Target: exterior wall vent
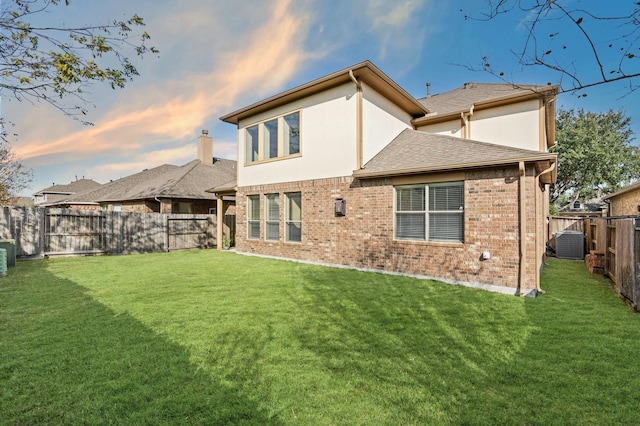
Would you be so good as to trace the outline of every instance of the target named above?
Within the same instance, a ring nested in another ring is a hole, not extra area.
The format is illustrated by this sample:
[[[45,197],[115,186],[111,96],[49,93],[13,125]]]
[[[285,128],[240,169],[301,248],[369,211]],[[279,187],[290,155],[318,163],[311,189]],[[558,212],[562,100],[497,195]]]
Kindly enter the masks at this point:
[[[556,256],[563,259],[584,260],[584,235],[579,231],[567,230],[556,233]]]

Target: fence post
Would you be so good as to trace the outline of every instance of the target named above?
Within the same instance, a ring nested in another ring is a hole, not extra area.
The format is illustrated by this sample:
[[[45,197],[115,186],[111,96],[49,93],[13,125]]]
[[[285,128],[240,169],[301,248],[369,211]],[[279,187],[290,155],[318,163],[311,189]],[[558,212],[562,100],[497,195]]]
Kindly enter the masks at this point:
[[[39,208],[35,211],[37,212],[39,227],[40,227],[39,232],[39,256],[44,258],[45,252],[45,238],[46,216],[47,211],[46,208]]]
[[[161,222],[163,223],[164,229],[163,235],[164,235],[163,241],[164,245],[163,251],[168,252],[170,251],[169,242],[169,234],[170,230],[169,219],[169,214],[165,214],[163,213],[162,215],[164,219]]]
[[[638,310],[640,303],[640,229],[635,225],[633,229],[634,235],[634,250],[632,254],[634,258],[633,261],[634,268],[633,285],[633,297],[636,311]]]

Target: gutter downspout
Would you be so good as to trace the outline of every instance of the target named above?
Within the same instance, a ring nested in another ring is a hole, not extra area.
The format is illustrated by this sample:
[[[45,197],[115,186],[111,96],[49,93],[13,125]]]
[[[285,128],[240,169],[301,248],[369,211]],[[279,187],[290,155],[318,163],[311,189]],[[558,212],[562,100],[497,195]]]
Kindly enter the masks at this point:
[[[470,107],[470,108],[468,112],[462,112],[460,113],[462,122],[464,129],[462,136],[463,139],[471,139],[470,122],[470,117],[473,116],[475,104]]]
[[[355,170],[362,170],[363,162],[363,96],[362,85],[355,77],[351,69],[348,74],[356,86],[357,90],[356,95],[356,100],[357,104],[356,109],[356,166]]]
[[[524,162],[520,160],[519,165],[519,232],[520,236],[519,241],[519,272],[518,293],[515,295],[522,295],[525,276],[525,268],[526,264],[525,251],[526,214],[525,207],[525,179],[526,171]]]

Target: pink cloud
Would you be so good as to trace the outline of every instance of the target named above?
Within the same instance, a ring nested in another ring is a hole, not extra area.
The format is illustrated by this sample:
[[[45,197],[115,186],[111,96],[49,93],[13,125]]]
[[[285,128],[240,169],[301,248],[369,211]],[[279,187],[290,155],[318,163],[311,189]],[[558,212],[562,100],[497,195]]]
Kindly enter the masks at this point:
[[[148,87],[137,85],[126,90],[119,96],[120,102],[96,121],[96,127],[85,127],[74,131],[71,125],[65,124],[66,134],[48,132],[41,126],[30,130],[14,149],[23,159],[68,153],[82,153],[86,155],[98,155],[115,150],[140,151],[154,151],[153,145],[170,140],[182,140],[197,135],[209,119],[220,115],[236,105],[240,97],[249,93],[262,96],[278,89],[302,67],[309,54],[305,52],[303,43],[308,26],[309,17],[295,14],[290,7],[290,0],[279,0],[264,23],[253,32],[244,48],[219,53],[221,66],[206,73],[182,75],[179,81],[164,82]],[[166,162],[173,162],[181,158],[181,148],[166,157]],[[56,120],[67,120],[61,116]]]

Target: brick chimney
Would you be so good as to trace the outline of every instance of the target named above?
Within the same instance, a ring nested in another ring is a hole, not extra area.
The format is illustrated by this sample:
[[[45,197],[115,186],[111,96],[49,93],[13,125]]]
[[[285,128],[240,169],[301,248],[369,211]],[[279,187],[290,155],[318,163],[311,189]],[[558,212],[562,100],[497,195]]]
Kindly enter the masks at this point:
[[[197,158],[204,164],[211,165],[213,164],[212,145],[212,138],[208,134],[208,130],[202,130],[202,134],[198,137],[197,146]]]

